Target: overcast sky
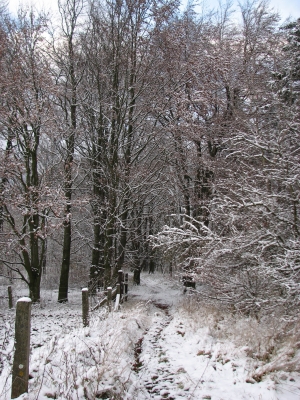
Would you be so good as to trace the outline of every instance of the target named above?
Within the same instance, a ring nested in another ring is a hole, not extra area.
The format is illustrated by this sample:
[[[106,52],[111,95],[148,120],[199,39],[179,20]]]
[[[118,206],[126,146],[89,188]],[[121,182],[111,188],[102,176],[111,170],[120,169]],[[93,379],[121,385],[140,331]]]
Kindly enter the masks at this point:
[[[270,7],[280,14],[283,20],[287,19],[288,17],[292,17],[293,21],[295,19],[300,18],[300,0],[269,0]],[[34,4],[38,6],[38,8],[42,8],[49,9],[50,6],[53,10],[57,8],[57,0],[34,0],[30,1],[24,0],[18,1],[20,0],[9,0],[9,7],[11,12],[14,13],[17,11],[19,3],[26,4],[31,3],[29,4]],[[217,8],[218,6],[219,0],[206,0],[205,2],[211,9],[212,7]],[[233,0],[233,3],[237,5],[239,1],[237,0]],[[201,3],[201,0],[198,0],[198,3]],[[241,4],[245,1],[241,0]],[[194,1],[197,3],[197,0]]]
[[[271,7],[273,7],[275,11],[278,11],[281,16],[285,19],[291,16],[293,20],[299,18],[300,18],[300,1],[298,0],[271,0],[270,3]]]

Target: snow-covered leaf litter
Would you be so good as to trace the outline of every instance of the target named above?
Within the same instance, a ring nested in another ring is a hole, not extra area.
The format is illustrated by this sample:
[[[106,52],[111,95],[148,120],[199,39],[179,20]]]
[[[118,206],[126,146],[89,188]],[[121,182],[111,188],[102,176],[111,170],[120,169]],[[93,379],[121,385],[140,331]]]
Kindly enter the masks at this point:
[[[300,378],[298,372],[275,372],[282,363],[281,369],[299,369],[299,351],[295,347],[293,355],[285,348],[265,360],[253,353],[257,350],[253,344],[261,340],[261,332],[249,327],[249,321],[241,319],[225,330],[226,320],[215,318],[207,311],[193,309],[193,305],[188,296],[184,296],[175,281],[159,274],[142,276],[141,286],[131,287],[129,301],[123,304],[121,311],[108,315],[105,308],[92,314],[90,327],[82,329],[80,291],[75,292],[68,305],[59,305],[52,301],[32,308],[32,324],[29,395],[24,395],[23,399],[93,399],[97,398],[126,399],[229,399],[297,400],[300,396]],[[13,327],[14,313],[2,309],[3,324],[1,328],[1,356],[0,399],[10,399],[11,369],[13,349]],[[256,372],[262,374],[262,382],[256,382],[253,378]],[[253,330],[252,336],[256,333],[258,337],[250,337],[248,330]],[[137,355],[137,342],[141,346]]]

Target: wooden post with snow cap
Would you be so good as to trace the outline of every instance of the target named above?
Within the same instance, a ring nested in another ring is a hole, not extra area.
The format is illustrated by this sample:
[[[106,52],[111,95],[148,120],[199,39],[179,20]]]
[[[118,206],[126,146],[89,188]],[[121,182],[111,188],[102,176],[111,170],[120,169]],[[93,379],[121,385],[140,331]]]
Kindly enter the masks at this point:
[[[13,302],[12,291],[12,287],[10,286],[8,286],[8,297],[9,305],[9,309],[12,309],[13,307]]]
[[[120,301],[120,284],[117,284],[116,287],[117,288],[116,295],[115,309],[113,310],[117,311],[119,309]]]
[[[83,288],[82,291],[82,310],[83,326],[85,327],[89,326],[89,299],[88,294],[89,296],[88,288]]]
[[[124,289],[123,291],[124,281],[124,274],[122,270],[119,270],[118,273],[118,284],[120,284],[120,303],[122,302],[123,298],[123,293]]]
[[[18,299],[16,306],[15,335],[15,349],[12,373],[12,381],[11,398],[13,399],[18,397],[24,393],[28,392],[29,366],[30,342],[31,306],[31,299],[27,297]]]
[[[128,293],[128,273],[125,273],[124,289],[124,297],[125,301],[127,301]]]
[[[118,272],[118,282],[120,285],[123,279],[123,272],[124,271],[120,270]]]
[[[112,294],[112,287],[108,287],[107,290],[107,297],[108,311],[111,312],[111,308]]]

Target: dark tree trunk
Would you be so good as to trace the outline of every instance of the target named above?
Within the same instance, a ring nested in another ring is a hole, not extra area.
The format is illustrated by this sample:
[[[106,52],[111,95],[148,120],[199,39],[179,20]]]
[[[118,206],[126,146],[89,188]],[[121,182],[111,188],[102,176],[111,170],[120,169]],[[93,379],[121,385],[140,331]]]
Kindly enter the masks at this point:
[[[75,147],[75,139],[77,124],[77,85],[78,85],[75,68],[75,54],[73,41],[76,28],[76,22],[81,10],[79,3],[75,0],[73,1],[67,0],[65,4],[59,6],[63,19],[62,23],[71,28],[64,31],[68,47],[67,58],[66,63],[67,67],[66,98],[69,91],[71,94],[68,100],[70,106],[66,113],[66,124],[69,128],[69,135],[66,139],[66,156],[64,164],[64,188],[66,200],[64,229],[63,250],[63,256],[61,268],[61,272],[59,289],[58,302],[68,302],[68,288],[70,264],[72,231],[71,218],[71,205],[73,182],[72,174],[73,170],[73,163]]]
[[[94,216],[94,241],[92,253],[92,257],[90,269],[89,274],[89,287],[90,293],[95,294],[97,287],[104,285],[104,281],[103,254],[103,234],[101,234],[101,225],[100,227],[101,220],[98,216]],[[102,262],[102,267],[101,265]]]
[[[72,225],[71,224],[71,209],[72,187],[72,171],[71,166],[73,161],[74,145],[74,137],[73,133],[67,142],[67,147],[69,151],[68,157],[65,163],[65,193],[66,199],[65,216],[64,227],[63,250],[63,255],[61,269],[60,282],[59,287],[58,302],[68,302],[68,288],[69,276],[71,253]]]
[[[67,221],[65,224],[64,231],[63,254],[63,258],[61,268],[60,280],[58,298],[58,302],[67,302],[68,300],[68,289],[69,275],[70,265],[71,243],[71,221]]]
[[[37,272],[33,272],[30,277],[29,288],[29,296],[31,299],[33,303],[39,302],[40,300],[40,290],[41,274],[38,270]]]
[[[124,201],[124,211],[122,217],[122,223],[119,242],[118,260],[117,264],[118,270],[122,269],[124,264],[125,256],[125,251],[127,240],[127,231],[126,227],[128,214],[128,204],[129,202],[127,197]]]
[[[151,273],[153,274],[155,270],[155,263],[153,259],[151,257],[149,265],[149,274]]]
[[[134,268],[134,274],[133,278],[134,282],[136,285],[140,285],[140,272],[141,272],[140,268],[136,268],[135,270]]]

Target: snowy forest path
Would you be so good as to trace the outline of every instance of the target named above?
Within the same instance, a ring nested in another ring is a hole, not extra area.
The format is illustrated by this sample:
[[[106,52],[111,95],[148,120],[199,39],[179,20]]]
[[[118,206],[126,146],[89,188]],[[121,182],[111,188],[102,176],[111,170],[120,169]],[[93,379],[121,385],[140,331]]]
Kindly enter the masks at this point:
[[[137,342],[135,348],[135,363],[132,368],[139,376],[140,382],[148,392],[149,398],[154,399],[165,399],[169,400],[182,399],[188,399],[187,394],[189,387],[184,386],[183,381],[187,380],[182,375],[187,372],[183,369],[174,370],[172,363],[168,356],[167,346],[165,344],[166,331],[174,317],[169,313],[170,309],[168,305],[152,301],[150,306],[155,309],[153,322],[149,329],[146,330],[141,338]],[[179,329],[177,334],[184,334]],[[182,328],[179,325],[178,329]]]
[[[248,348],[244,342],[236,343],[222,334],[224,317],[216,318],[208,310],[202,310],[200,303],[197,307],[188,294],[183,294],[183,286],[179,281],[169,276],[157,273],[153,275],[142,274],[140,286],[133,286],[130,291],[131,302],[144,304],[150,321],[146,328],[135,343],[132,370],[135,374],[140,391],[137,400],[155,399],[160,400],[195,400],[204,399],[227,400],[237,399],[242,400],[250,399],[279,400],[298,400],[300,389],[294,383],[298,375],[294,374],[288,377],[292,381],[286,382],[281,380],[278,374],[278,382],[271,376],[266,376],[260,383],[252,379],[252,373],[258,366],[257,360],[247,354]],[[192,310],[187,309],[193,303]]]
[[[155,279],[153,275],[143,275],[141,285],[133,288],[133,295],[135,298],[146,302],[149,312],[153,317],[151,326],[145,330],[141,338],[136,342],[135,349],[135,362],[132,369],[138,374],[141,383],[147,391],[144,394],[150,399],[165,399],[169,400],[180,399],[187,399],[189,388],[184,384],[186,371],[182,369],[175,370],[168,356],[168,352],[165,340],[167,333],[166,331],[173,319],[174,306],[176,305],[182,292],[179,285],[167,275],[161,275],[159,279]],[[178,334],[183,334],[180,330],[181,326],[178,326]]]

